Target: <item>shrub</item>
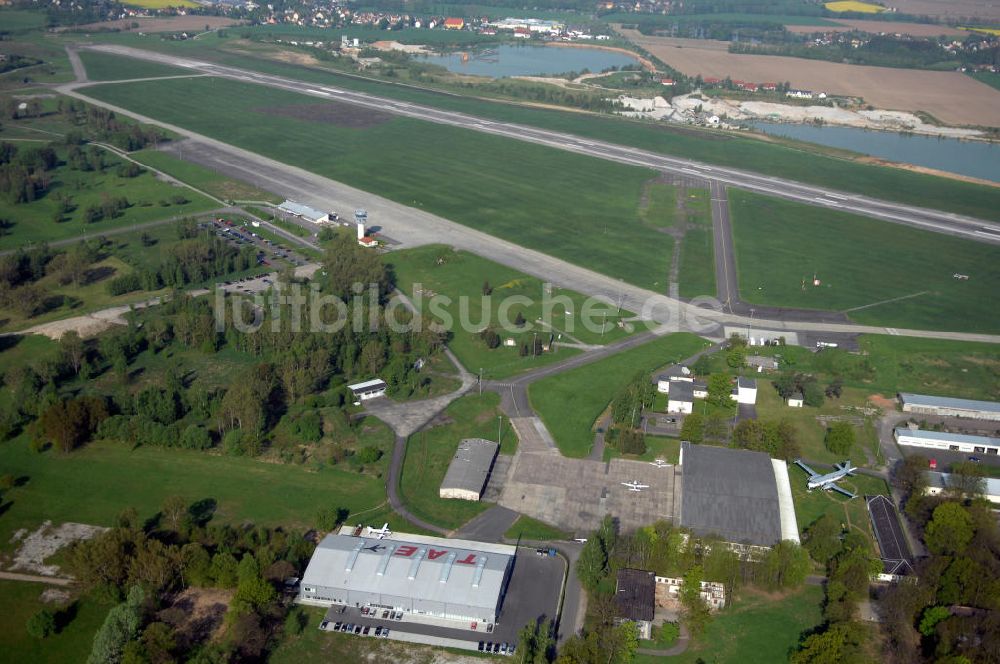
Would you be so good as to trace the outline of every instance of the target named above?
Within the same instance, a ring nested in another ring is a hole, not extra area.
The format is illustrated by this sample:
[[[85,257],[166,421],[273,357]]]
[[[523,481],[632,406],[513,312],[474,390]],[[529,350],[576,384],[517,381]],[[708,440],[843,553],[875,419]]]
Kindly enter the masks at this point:
[[[56,631],[56,623],[54,614],[46,609],[41,609],[29,618],[26,625],[27,632],[31,636],[38,639],[43,639],[52,634]]]

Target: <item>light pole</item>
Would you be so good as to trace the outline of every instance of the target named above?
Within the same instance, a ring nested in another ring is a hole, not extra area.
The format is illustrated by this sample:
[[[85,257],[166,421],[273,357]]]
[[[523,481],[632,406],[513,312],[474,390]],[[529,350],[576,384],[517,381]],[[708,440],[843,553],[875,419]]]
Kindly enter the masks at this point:
[[[753,345],[751,340],[751,336],[752,322],[755,311],[753,308],[750,308],[750,316],[747,327],[747,341],[748,345]]]
[[[502,429],[502,423],[503,417],[502,415],[498,415],[498,447],[501,443]]]
[[[480,397],[482,394],[482,383],[483,369],[481,366],[479,374],[479,391]]]

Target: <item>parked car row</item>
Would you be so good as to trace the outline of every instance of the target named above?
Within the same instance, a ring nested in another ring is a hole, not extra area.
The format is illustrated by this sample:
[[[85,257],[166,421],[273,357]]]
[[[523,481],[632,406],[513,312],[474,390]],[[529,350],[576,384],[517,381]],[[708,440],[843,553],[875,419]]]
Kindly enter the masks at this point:
[[[402,620],[403,616],[403,612],[386,609],[381,611],[381,618],[384,620]],[[374,618],[378,617],[379,611],[378,607],[362,607],[361,612],[362,615]]]
[[[486,642],[480,641],[478,645],[478,650],[485,653],[500,654],[510,656],[515,654],[516,650],[516,644]]]
[[[320,625],[320,630],[367,636],[373,636],[381,638],[388,638],[390,631],[387,627],[379,626],[365,626],[357,624],[345,622],[336,622],[331,626],[330,621],[323,621]]]

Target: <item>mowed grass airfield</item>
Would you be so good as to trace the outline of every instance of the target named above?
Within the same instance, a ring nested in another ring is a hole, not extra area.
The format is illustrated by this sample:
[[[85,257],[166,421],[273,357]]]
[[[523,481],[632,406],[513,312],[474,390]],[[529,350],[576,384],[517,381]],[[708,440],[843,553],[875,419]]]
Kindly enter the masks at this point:
[[[668,234],[650,233],[637,212],[643,183],[657,175],[652,171],[479,133],[396,116],[247,83],[215,78],[185,78],[97,86],[84,89],[87,95],[317,173],[557,257],[651,289],[665,291],[673,244]]]
[[[207,77],[192,77],[86,87],[85,94],[291,164],[648,289],[665,293],[674,240],[664,232],[672,220],[653,221],[640,208],[644,184],[658,176],[654,171],[457,128],[387,114],[243,82]],[[751,303],[847,312],[854,321],[876,325],[985,332],[1000,331],[1000,312],[989,309],[987,295],[1000,289],[1000,248],[852,215],[741,192],[733,192],[733,221],[742,296]],[[681,261],[689,263],[680,275],[690,274],[691,248],[707,262],[711,257],[710,243],[693,241]],[[824,284],[822,288],[802,287],[816,273]],[[953,280],[954,273],[971,275],[969,280]],[[681,283],[682,294],[693,290]]]

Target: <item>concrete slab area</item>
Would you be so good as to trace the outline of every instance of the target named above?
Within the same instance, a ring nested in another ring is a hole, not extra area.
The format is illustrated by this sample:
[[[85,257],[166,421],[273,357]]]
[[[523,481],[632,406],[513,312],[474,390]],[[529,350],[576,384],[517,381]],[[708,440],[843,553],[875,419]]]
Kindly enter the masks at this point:
[[[605,514],[611,514],[619,519],[621,527],[626,530],[650,524],[660,519],[669,520],[674,519],[674,467],[658,468],[646,462],[613,459],[608,463],[586,459],[571,459],[556,455],[523,450],[515,457],[500,501],[501,505],[576,533],[588,533],[596,528]],[[631,491],[621,483],[634,481],[650,486],[638,492]]]

